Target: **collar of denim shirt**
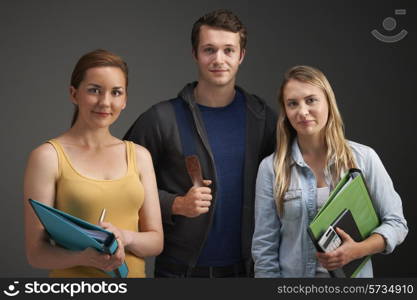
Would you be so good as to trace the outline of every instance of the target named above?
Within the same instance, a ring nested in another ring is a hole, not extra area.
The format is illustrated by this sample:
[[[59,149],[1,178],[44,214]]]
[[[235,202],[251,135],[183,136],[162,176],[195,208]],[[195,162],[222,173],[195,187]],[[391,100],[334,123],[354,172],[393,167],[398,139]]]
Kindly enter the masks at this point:
[[[297,137],[295,137],[292,144],[291,148],[292,154],[290,165],[291,167],[294,163],[302,167],[308,167],[304,160],[300,150]],[[327,166],[328,170],[334,163],[335,161],[335,159],[333,156],[329,161]]]

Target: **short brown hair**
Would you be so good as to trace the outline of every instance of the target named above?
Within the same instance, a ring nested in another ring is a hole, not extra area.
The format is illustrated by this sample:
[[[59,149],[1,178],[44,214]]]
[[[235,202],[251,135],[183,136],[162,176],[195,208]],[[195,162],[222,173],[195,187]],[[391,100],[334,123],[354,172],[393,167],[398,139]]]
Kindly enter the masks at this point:
[[[199,42],[199,35],[201,26],[205,25],[221,29],[235,33],[239,33],[240,37],[240,45],[241,51],[246,48],[247,38],[247,31],[245,27],[238,17],[232,12],[228,10],[224,9],[219,9],[206,14],[198,19],[194,24],[192,29],[191,38],[192,48],[197,55],[197,50]]]
[[[102,49],[97,49],[82,56],[78,61],[72,73],[70,85],[77,89],[84,78],[87,70],[91,68],[98,67],[116,67],[120,69],[123,73],[125,77],[126,87],[126,91],[128,84],[128,67],[125,61],[119,56],[109,51]],[[77,118],[78,114],[78,108],[76,105],[71,124],[71,128],[73,126]]]

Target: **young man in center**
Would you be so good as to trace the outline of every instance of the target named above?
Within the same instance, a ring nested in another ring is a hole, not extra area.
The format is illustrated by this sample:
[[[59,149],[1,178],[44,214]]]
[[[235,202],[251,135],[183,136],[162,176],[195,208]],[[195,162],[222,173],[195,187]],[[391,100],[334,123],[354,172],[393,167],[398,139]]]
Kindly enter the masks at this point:
[[[274,150],[276,114],[264,101],[235,85],[237,72],[245,56],[246,42],[246,29],[237,16],[227,10],[216,10],[198,19],[192,29],[192,53],[198,69],[198,81],[185,85],[176,98],[158,103],[140,116],[126,134],[125,139],[131,140],[146,147],[152,155],[156,173],[165,235],[163,253],[155,260],[155,277],[240,277],[253,276],[253,263],[251,255],[251,244],[254,227],[254,193],[257,170],[260,161]],[[203,181],[197,182],[187,173],[186,160],[190,156],[196,156],[201,166]]]

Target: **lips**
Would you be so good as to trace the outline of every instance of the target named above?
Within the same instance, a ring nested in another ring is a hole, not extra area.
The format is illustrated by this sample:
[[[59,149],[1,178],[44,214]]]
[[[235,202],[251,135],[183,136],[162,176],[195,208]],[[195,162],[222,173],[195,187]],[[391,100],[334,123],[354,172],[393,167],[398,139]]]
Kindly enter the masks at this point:
[[[102,112],[94,112],[92,113],[99,115],[97,116],[106,117],[108,116],[112,113]]]
[[[314,120],[307,120],[303,121],[300,121],[299,124],[303,126],[308,126],[313,124],[314,122]]]

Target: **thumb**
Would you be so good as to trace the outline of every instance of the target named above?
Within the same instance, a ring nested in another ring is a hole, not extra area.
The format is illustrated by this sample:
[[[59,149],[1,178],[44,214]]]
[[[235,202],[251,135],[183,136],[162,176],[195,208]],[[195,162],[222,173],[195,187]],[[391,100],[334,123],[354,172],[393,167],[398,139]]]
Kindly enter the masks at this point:
[[[102,222],[99,222],[99,226],[100,226],[105,229],[107,229],[110,225],[110,223],[104,221],[100,221]]]
[[[207,186],[211,185],[212,183],[212,181],[210,180],[203,180],[204,185]]]
[[[349,234],[348,235],[345,231],[338,227],[336,227],[336,231],[341,238],[343,242],[344,241],[352,240],[352,239]]]

